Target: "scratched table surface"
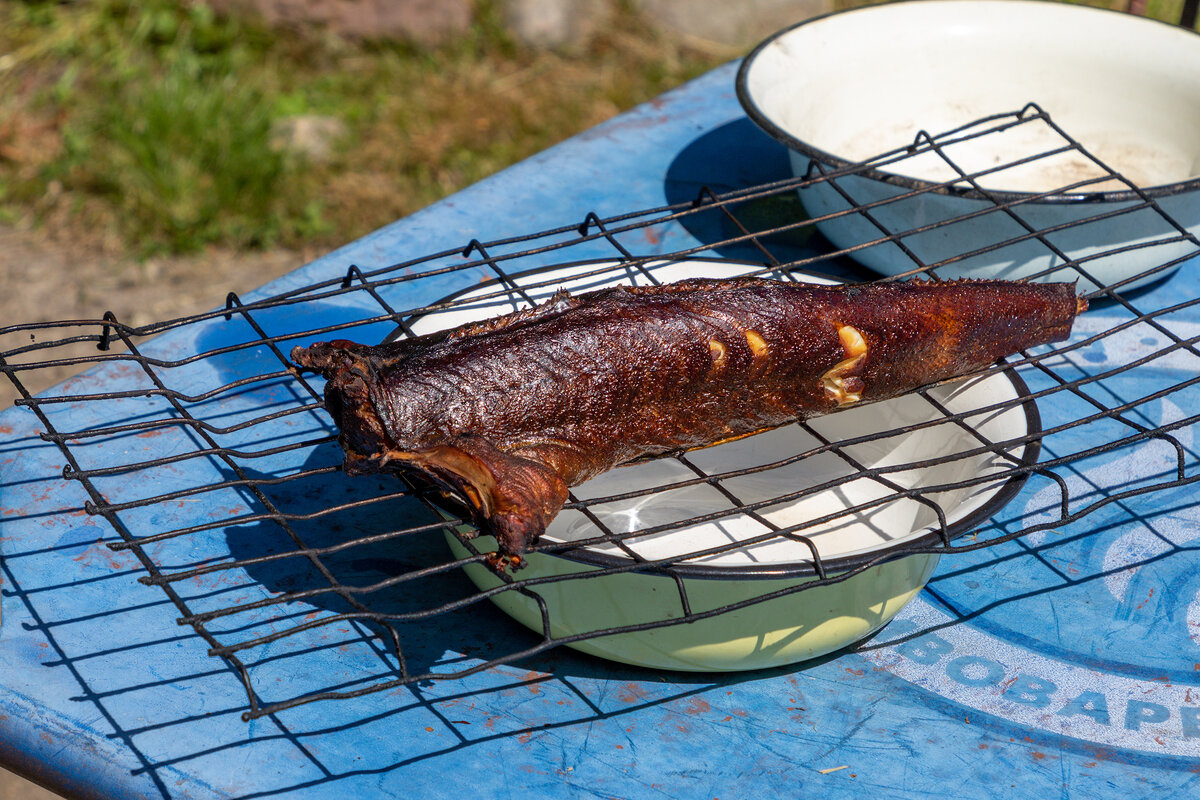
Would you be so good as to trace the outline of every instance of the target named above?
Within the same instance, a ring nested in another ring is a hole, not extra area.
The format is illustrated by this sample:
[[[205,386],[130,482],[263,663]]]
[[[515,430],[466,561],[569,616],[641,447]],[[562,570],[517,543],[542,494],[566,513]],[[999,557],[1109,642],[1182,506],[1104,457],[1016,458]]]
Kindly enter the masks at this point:
[[[1129,473],[1171,472],[1178,453],[1156,440],[1072,464],[1061,476],[1081,505],[1097,504],[1076,522],[990,549],[944,557],[929,587],[873,640],[816,663],[742,674],[663,673],[617,665],[561,649],[455,681],[438,681],[352,699],[306,704],[244,723],[247,698],[239,678],[186,626],[160,589],[141,584],[136,559],[105,547],[117,536],[107,523],[80,510],[86,498],[77,482],[63,480],[61,451],[39,439],[36,417],[16,407],[0,415],[0,501],[3,613],[0,635],[0,762],[69,796],[114,798],[407,797],[759,797],[948,796],[969,798],[1197,796],[1200,770],[1200,575],[1190,548],[1200,530],[1200,509],[1188,488],[1101,502]],[[259,291],[264,296],[344,274],[349,264],[384,265],[476,240],[493,239],[693,197],[704,184],[719,192],[787,176],[786,153],[744,118],[733,92],[734,67],[729,65],[298,270]],[[1003,528],[1035,523],[1058,503],[1055,487],[1031,480],[995,523]],[[295,670],[354,670],[358,654],[348,646],[289,663],[274,680],[321,685],[327,676]],[[1140,300],[1150,306],[1200,291],[1198,271],[1189,266]],[[488,605],[473,620],[497,637],[530,635]],[[1151,425],[1180,420],[1190,396],[1183,391],[1153,403]],[[426,629],[423,658],[469,663]],[[1119,335],[1080,356],[1096,365],[1121,361]],[[646,241],[646,253],[676,250],[705,232],[680,230],[671,241]],[[195,344],[173,330],[146,346],[172,353]],[[1076,335],[1106,328],[1116,310],[1096,307]],[[1200,326],[1194,307],[1172,322],[1187,332]],[[1174,434],[1194,462],[1191,427]],[[136,445],[115,436],[114,463]],[[119,386],[119,374],[96,373],[93,384]],[[1168,361],[1163,370],[1195,367]]]

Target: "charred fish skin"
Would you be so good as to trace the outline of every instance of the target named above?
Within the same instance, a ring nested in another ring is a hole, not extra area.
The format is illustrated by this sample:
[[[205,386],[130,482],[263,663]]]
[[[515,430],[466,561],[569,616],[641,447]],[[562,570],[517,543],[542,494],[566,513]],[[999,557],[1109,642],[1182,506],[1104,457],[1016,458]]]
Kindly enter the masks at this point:
[[[999,281],[901,282],[830,286],[749,278],[726,280],[697,279],[653,287],[615,287],[573,297],[562,292],[537,307],[435,335],[373,347],[340,340],[292,350],[293,361],[326,377],[325,402],[338,427],[348,473],[391,471],[421,475],[463,502],[477,527],[499,540],[492,567],[520,566],[522,555],[565,504],[569,487],[624,463],[719,443],[860,403],[893,397],[933,383],[976,372],[1020,350],[1065,339],[1086,303],[1071,284],[1040,284]]]

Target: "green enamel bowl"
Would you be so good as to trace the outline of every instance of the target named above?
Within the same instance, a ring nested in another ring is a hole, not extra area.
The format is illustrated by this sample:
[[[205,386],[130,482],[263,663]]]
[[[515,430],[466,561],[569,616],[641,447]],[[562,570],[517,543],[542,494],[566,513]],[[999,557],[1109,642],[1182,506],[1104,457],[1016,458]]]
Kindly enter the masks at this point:
[[[805,580],[788,577],[775,579],[687,578],[684,583],[692,616],[744,603],[750,604],[690,622],[661,625],[685,617],[679,588],[670,573],[626,572],[590,576],[598,567],[563,557],[533,552],[526,567],[516,576],[523,581],[550,579],[531,587],[547,604],[550,636],[580,651],[619,662],[652,668],[691,671],[738,671],[784,665],[820,657],[870,635],[891,620],[924,586],[938,561],[938,555],[916,555],[890,561],[833,584],[795,591]],[[508,615],[542,635],[542,613],[537,601],[514,590],[493,594],[492,601]],[[501,586],[501,580],[476,562],[463,569],[481,591]],[[447,541],[456,558],[470,556],[456,535],[447,533]],[[655,627],[605,635],[599,632],[621,627],[647,625]],[[482,537],[475,545],[484,550],[495,545]]]
[[[573,502],[558,515],[515,578],[521,588],[508,587],[463,545],[476,531],[464,527],[447,533],[447,543],[469,577],[504,612],[536,632],[584,652],[625,663],[662,669],[712,671],[761,669],[820,657],[856,642],[887,624],[925,585],[938,562],[941,542],[975,530],[1019,492],[1026,472],[1012,466],[1036,461],[1039,418],[1026,386],[1008,370],[833,414],[687,454],[687,461],[660,459],[614,469],[572,489]],[[542,271],[517,278],[526,297],[537,301],[562,288],[579,292],[619,282],[644,282],[644,275],[617,263],[589,263]],[[412,322],[416,333],[426,333],[520,308],[525,300],[483,284],[440,311]],[[727,277],[764,272],[760,264],[698,260],[646,265],[656,280],[666,282],[688,277]],[[494,551],[495,543],[484,536],[471,542],[478,553]],[[864,475],[855,463],[876,471],[886,480]],[[824,579],[814,565],[814,553],[820,556]]]

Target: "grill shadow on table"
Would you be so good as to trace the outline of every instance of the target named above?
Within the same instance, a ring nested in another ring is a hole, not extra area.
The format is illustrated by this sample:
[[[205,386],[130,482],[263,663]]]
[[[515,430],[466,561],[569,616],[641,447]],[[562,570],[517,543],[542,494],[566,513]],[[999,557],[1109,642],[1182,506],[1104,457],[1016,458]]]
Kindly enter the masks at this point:
[[[298,650],[332,647],[345,653],[351,645],[371,644],[379,671],[367,678],[367,662],[357,664],[357,682],[396,680],[427,674],[451,677],[484,661],[512,661],[512,654],[537,646],[542,639],[498,610],[457,567],[444,539],[442,519],[414,495],[395,497],[381,503],[370,502],[394,483],[393,492],[402,486],[394,476],[348,477],[339,471],[325,472],[321,468],[340,461],[340,450],[332,443],[316,448],[300,472],[312,475],[274,484],[273,475],[244,470],[244,479],[263,484],[272,506],[290,519],[287,530],[274,520],[231,528],[225,533],[231,562],[278,603],[266,624],[250,618],[244,627],[206,626],[220,638],[250,640],[263,624],[275,631],[292,626],[261,662],[251,657],[246,664],[257,685],[272,685],[257,673],[268,661],[287,662],[290,650],[285,640],[294,639]],[[534,672],[590,679],[623,675],[632,680],[659,679],[663,673],[600,660],[559,647],[514,661],[512,665]],[[302,625],[343,615],[354,619],[305,630]],[[677,674],[671,680],[707,683],[712,675]],[[351,690],[349,686],[306,687],[305,693]],[[401,670],[393,648],[398,642],[406,669]],[[345,512],[322,514],[332,505],[347,505]],[[245,497],[250,512],[260,511],[253,496]],[[388,531],[406,531],[401,537],[387,538]],[[319,553],[320,567],[305,556]],[[264,698],[264,705],[288,698]],[[421,685],[427,688],[438,681],[424,680]],[[351,625],[352,633],[337,626]]]
[[[340,503],[368,502],[383,484],[393,483],[392,492],[402,489],[398,479],[388,476],[358,480],[339,471],[303,477],[264,489],[275,507],[299,518],[289,522],[290,533],[273,520],[231,529],[226,536],[232,560],[244,563],[245,574],[272,595],[301,595],[312,608],[297,613],[302,620],[327,615],[353,615],[359,610],[346,598],[354,596],[369,605],[371,616],[354,621],[379,641],[381,676],[400,677],[397,661],[388,651],[391,634],[379,625],[389,625],[401,643],[408,672],[420,675],[431,671],[461,657],[487,657],[500,643],[532,635],[485,601],[455,612],[412,618],[421,612],[470,597],[477,590],[459,570],[443,571],[367,593],[358,590],[451,561],[436,516],[414,496],[403,496],[345,513],[322,516],[334,498]],[[309,471],[340,462],[340,450],[332,443],[316,449],[301,471]],[[294,535],[306,550],[321,552],[320,563],[346,592],[332,591],[330,579],[300,550]],[[426,532],[372,542],[370,536],[430,525]],[[276,477],[246,469],[245,476],[252,482]],[[248,508],[256,511],[254,497],[246,497]],[[295,554],[284,559],[272,558],[285,553]],[[399,616],[401,622],[386,622]]]
[[[239,674],[221,661],[206,656],[204,642],[190,629],[172,624],[171,602],[154,586],[141,586],[133,578],[142,571],[129,551],[109,552],[107,533],[81,514],[85,523],[56,531],[49,541],[5,543],[3,594],[9,609],[20,608],[5,623],[42,634],[48,647],[42,665],[73,684],[71,700],[93,706],[98,728],[121,749],[121,760],[110,768],[146,777],[145,795],[170,797],[178,775],[200,762],[228,766],[208,772],[227,776],[227,784],[211,787],[221,797],[253,798],[285,790],[332,784],[351,775],[384,774],[422,760],[461,756],[462,751],[507,739],[525,742],[553,729],[617,719],[656,706],[689,721],[696,697],[716,685],[732,685],[744,679],[662,674],[610,664],[565,651],[553,651],[458,682],[429,682],[384,693],[285,710],[247,723]],[[376,544],[328,562],[342,579],[371,578],[425,559],[446,558],[432,538],[398,554]],[[461,660],[447,639],[461,634],[419,622],[401,626],[414,668]],[[399,614],[420,604],[472,592],[465,578],[453,571],[423,586],[421,599],[394,590],[377,598],[378,608]],[[502,643],[532,636],[485,602],[461,621],[470,636]],[[405,743],[401,759],[392,749],[363,746],[399,717],[419,718],[430,737]],[[295,768],[252,777],[235,769],[239,748],[265,745]],[[250,569],[269,591],[298,591],[319,585],[302,569],[264,567]],[[247,527],[230,536],[232,556],[251,558],[274,551],[272,534],[265,528]],[[49,547],[87,575],[67,582],[27,571]],[[188,586],[188,597],[228,602],[244,588],[220,575]],[[379,647],[375,631],[362,625],[331,647],[334,658],[362,663],[355,647]],[[313,666],[302,651],[274,656],[283,673],[294,670],[300,677]],[[64,746],[50,716],[27,721],[57,747]],[[338,530],[300,527],[312,546],[337,541]],[[49,472],[43,480],[24,486],[34,497],[62,478]],[[64,615],[63,608],[73,608],[82,594],[88,599],[89,613]],[[327,481],[302,487],[318,505]],[[307,604],[307,613],[331,611],[337,604],[316,602]],[[34,503],[25,512],[40,519],[52,514]],[[33,455],[53,448],[33,442],[23,452]],[[179,704],[179,686],[189,686],[187,702]],[[405,513],[428,515],[422,506],[412,506]],[[313,457],[325,460],[332,454],[326,446]],[[622,688],[614,694],[604,687],[617,680]],[[504,715],[481,710],[510,707]],[[271,670],[270,654],[258,668]],[[328,666],[330,653],[322,653],[321,663]]]
[[[29,619],[9,621],[43,633],[52,654],[44,668],[68,672],[78,687],[72,700],[93,706],[109,739],[120,743],[126,764],[113,766],[146,778],[145,795],[171,798],[177,775],[202,762],[229,765],[207,774],[225,774],[228,783],[210,788],[222,797],[251,798],[328,784],[356,775],[386,774],[423,760],[483,757],[475,749],[507,739],[538,748],[539,737],[556,729],[612,721],[616,731],[622,717],[655,707],[682,725],[699,724],[695,711],[709,704],[698,696],[714,688],[791,673],[784,669],[739,676],[665,674],[607,663],[559,649],[461,681],[424,683],[370,696],[292,708],[246,723],[241,716],[248,706],[226,702],[240,693],[238,674],[220,661],[205,657],[203,642],[185,627],[163,626],[171,603],[154,587],[141,587],[131,578],[141,571],[128,552],[110,553],[93,535],[98,529],[88,525],[54,546],[94,575],[82,582],[26,585],[21,567],[26,553],[19,544],[6,547],[5,597],[21,601]],[[428,558],[445,558],[436,541],[415,542],[409,553],[391,553],[386,545],[372,545],[327,564],[343,579],[371,578]],[[414,669],[460,658],[447,643],[448,637],[465,638],[462,631],[447,632],[444,622],[400,625]],[[421,599],[394,590],[376,599],[376,607],[391,614],[472,591],[465,578],[453,571],[424,586]],[[461,622],[468,636],[503,643],[532,636],[486,603]],[[275,774],[243,776],[236,769],[239,748],[270,746],[293,767]],[[364,745],[402,717],[418,718],[429,737],[404,743],[402,758],[389,749]],[[320,585],[302,569],[261,567],[250,569],[269,591],[298,591]],[[268,529],[244,528],[230,539],[234,557],[252,558],[276,551]],[[228,599],[241,588],[219,578],[188,589],[190,596]],[[62,617],[64,593],[94,595],[93,611],[84,616]],[[308,670],[307,652],[276,656],[283,672]],[[338,530],[301,527],[311,546],[335,542]],[[363,625],[335,646],[367,644],[376,633]],[[308,611],[334,610],[338,604],[313,602]],[[177,703],[180,685],[189,686],[188,703]],[[307,486],[318,504],[323,482]],[[517,778],[499,767],[497,781]],[[113,631],[114,639],[96,638],[97,630]],[[351,648],[343,657],[353,659],[359,654]],[[407,512],[428,515],[421,506]],[[486,709],[509,708],[503,715]]]

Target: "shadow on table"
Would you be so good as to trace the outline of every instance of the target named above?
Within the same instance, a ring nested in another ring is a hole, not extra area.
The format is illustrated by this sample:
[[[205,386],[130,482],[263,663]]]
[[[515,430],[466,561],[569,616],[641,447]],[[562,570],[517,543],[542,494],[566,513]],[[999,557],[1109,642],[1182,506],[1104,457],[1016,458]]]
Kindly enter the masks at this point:
[[[788,190],[729,206],[728,213],[720,209],[703,210],[683,217],[679,221],[691,235],[723,257],[764,262],[768,253],[783,263],[814,258],[821,260],[810,270],[851,280],[869,280],[876,276],[848,258],[828,256],[836,249],[812,226],[794,227],[795,223],[808,218],[796,193]],[[664,186],[667,202],[672,205],[711,200],[712,196],[793,178],[786,149],[765,134],[746,117],[721,126],[695,139],[677,155],[668,168]],[[757,236],[748,241],[738,223]],[[790,230],[771,232],[786,226],[794,226]]]
[[[511,661],[513,654],[537,646],[542,638],[514,621],[487,600],[478,598],[479,591],[459,568],[438,569],[455,560],[444,539],[440,518],[412,494],[371,502],[401,489],[398,480],[389,475],[350,477],[338,470],[275,483],[276,476],[245,470],[248,480],[260,483],[270,505],[289,518],[284,525],[272,520],[230,528],[226,537],[231,558],[277,604],[287,609],[286,597],[302,597],[304,608],[292,614],[300,624],[366,612],[379,618],[359,621],[364,635],[374,638],[375,666],[386,665],[375,677],[380,681],[402,677],[397,658],[387,653],[392,631],[400,643],[408,675],[456,673],[490,660]],[[561,647],[521,659],[522,666],[536,671],[565,673],[588,678],[661,674],[600,661]],[[311,472],[341,461],[341,451],[335,443],[316,447],[300,472]],[[266,510],[259,500],[246,497],[251,515]],[[378,534],[407,529],[418,531],[378,540]],[[309,637],[313,647],[320,647],[325,634],[319,630]],[[344,512],[325,513],[330,507],[348,505]],[[299,629],[294,634],[301,640],[311,631]],[[251,634],[239,629],[234,636],[245,638]]]

